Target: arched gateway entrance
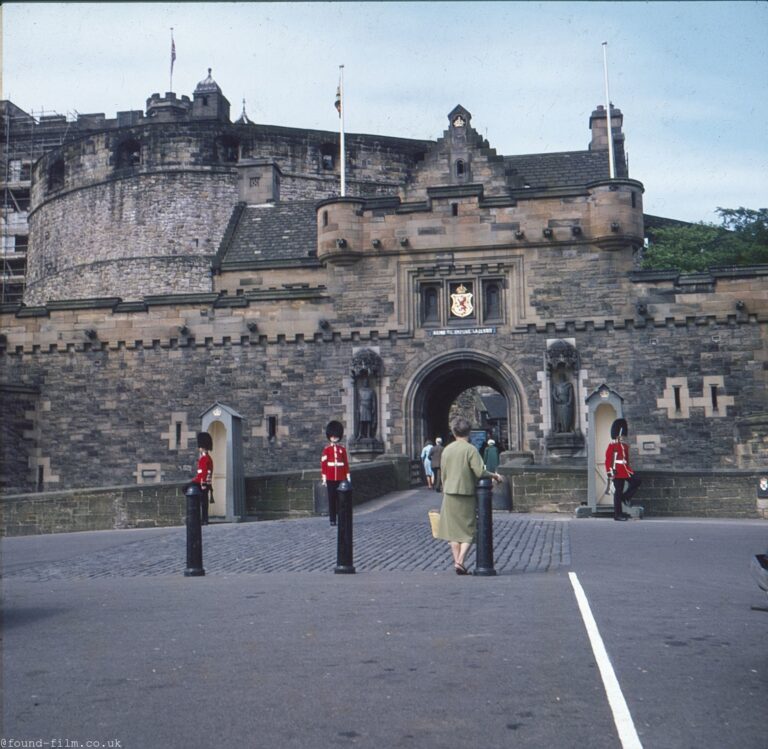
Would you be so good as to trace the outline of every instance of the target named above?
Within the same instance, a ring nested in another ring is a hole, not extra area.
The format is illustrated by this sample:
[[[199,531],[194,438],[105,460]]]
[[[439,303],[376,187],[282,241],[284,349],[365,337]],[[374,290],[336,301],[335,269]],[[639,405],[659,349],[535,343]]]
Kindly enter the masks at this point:
[[[427,439],[431,439],[440,434],[447,436],[449,432],[449,412],[451,405],[461,393],[471,388],[483,386],[491,387],[505,398],[507,413],[507,432],[503,440],[511,451],[523,451],[523,424],[524,402],[520,385],[514,373],[503,363],[481,352],[462,350],[442,355],[431,361],[418,372],[409,384],[405,394],[404,413],[408,415],[407,434],[408,442],[407,449],[409,455],[417,455]]]

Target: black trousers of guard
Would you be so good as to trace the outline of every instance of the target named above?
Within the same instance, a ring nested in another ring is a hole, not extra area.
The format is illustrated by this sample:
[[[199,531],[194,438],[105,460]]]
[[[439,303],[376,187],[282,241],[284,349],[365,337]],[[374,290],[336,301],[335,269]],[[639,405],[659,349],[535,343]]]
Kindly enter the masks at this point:
[[[614,517],[620,517],[623,511],[622,506],[623,501],[629,503],[641,484],[641,480],[637,475],[633,475],[629,479],[613,478],[614,492]]]
[[[199,494],[200,499],[201,521],[202,524],[208,524],[209,520],[209,496],[210,489],[206,489],[201,491],[200,496]]]
[[[329,512],[329,517],[330,523],[335,525],[337,523],[338,505],[338,488],[341,481],[332,481],[328,480],[326,483],[327,488]]]

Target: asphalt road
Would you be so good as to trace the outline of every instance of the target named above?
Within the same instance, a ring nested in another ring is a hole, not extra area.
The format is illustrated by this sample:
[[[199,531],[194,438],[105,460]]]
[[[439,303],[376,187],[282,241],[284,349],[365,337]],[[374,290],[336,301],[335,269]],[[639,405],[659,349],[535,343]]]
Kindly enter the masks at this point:
[[[427,490],[399,494],[357,509],[355,517],[355,575],[334,575],[335,535],[324,518],[206,527],[204,541],[205,578],[185,578],[185,532],[183,528],[74,534],[3,540],[2,742],[39,741],[45,747],[112,746],[155,749],[234,747],[273,749],[344,747],[482,747],[630,747],[633,730],[643,748],[764,749],[768,746],[768,613],[750,610],[768,602],[747,573],[750,557],[768,547],[768,521],[647,520],[623,522],[495,513],[496,577],[457,577],[452,571],[446,545],[430,538],[425,511],[439,500]],[[583,589],[631,723],[616,717],[574,590],[574,577]]]

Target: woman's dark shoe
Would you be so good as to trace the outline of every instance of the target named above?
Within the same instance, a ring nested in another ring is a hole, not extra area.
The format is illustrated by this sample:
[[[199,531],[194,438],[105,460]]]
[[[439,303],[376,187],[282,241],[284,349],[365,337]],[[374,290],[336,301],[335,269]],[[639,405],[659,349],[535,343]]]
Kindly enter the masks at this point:
[[[467,569],[462,565],[461,564],[457,564],[456,566],[455,564],[455,570],[457,575],[468,575],[469,573]]]

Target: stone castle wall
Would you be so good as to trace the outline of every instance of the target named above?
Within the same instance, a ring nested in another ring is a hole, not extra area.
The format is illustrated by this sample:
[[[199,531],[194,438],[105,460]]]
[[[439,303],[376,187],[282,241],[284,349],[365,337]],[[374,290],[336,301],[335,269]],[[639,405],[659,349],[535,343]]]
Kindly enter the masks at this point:
[[[201,292],[212,290],[210,276],[204,266],[217,252],[240,194],[238,159],[269,159],[281,170],[279,200],[321,200],[339,192],[338,134],[218,123],[189,122],[144,125],[86,134],[48,153],[35,165],[30,216],[30,237],[25,304],[36,305],[52,300],[118,296],[127,300],[180,291]],[[347,171],[350,191],[370,195],[394,193],[428,145],[419,141],[353,136],[349,137]],[[134,144],[136,163],[125,163],[125,144]],[[327,169],[322,155],[332,154],[333,166]],[[192,261],[188,267],[178,261],[182,257]],[[58,168],[58,181],[51,181]]]
[[[133,301],[147,295],[184,291],[202,292],[212,290],[210,263],[217,250],[237,197],[237,176],[231,171],[142,174],[118,178],[67,191],[55,200],[48,201],[30,215],[30,229],[35,249],[29,253],[25,302],[30,305],[52,300],[113,296]]]
[[[488,357],[513,374],[520,387],[522,429],[516,449],[530,450],[541,460],[548,428],[542,380],[547,343],[563,337],[573,341],[581,357],[582,398],[605,381],[627,397],[625,414],[632,424],[636,464],[649,468],[756,468],[768,464],[765,442],[749,427],[748,418],[766,411],[765,368],[765,316],[707,316],[646,320],[600,319],[523,325],[480,336],[434,337],[424,330],[355,328],[335,322],[331,330],[319,332],[308,315],[269,320],[267,310],[276,311],[275,303],[243,300],[244,306],[216,306],[227,299],[212,295],[183,303],[157,300],[142,310],[124,311],[116,300],[113,309],[52,308],[2,315],[6,349],[0,360],[2,380],[22,387],[24,403],[15,412],[4,403],[4,414],[15,415],[22,424],[15,432],[27,465],[8,446],[3,449],[5,491],[32,491],[40,479],[47,490],[103,485],[106,477],[117,483],[141,482],[148,466],[155,481],[183,480],[191,475],[200,414],[216,400],[237,410],[244,418],[244,466],[247,476],[314,465],[324,440],[323,428],[330,418],[339,418],[351,429],[353,396],[348,368],[356,350],[372,347],[385,363],[380,433],[388,453],[407,455],[415,450],[407,434],[410,387],[418,375],[446,358]],[[331,317],[333,300],[318,295],[312,303]],[[276,419],[276,435],[271,439],[266,428],[270,417]],[[4,401],[20,404],[20,395],[4,391]],[[308,304],[300,299],[283,303],[286,309]],[[680,408],[676,410],[672,387],[679,386]],[[257,332],[248,331],[249,320],[260,319]],[[710,399],[713,383],[717,392],[717,408]]]

